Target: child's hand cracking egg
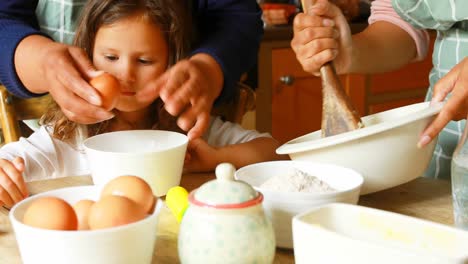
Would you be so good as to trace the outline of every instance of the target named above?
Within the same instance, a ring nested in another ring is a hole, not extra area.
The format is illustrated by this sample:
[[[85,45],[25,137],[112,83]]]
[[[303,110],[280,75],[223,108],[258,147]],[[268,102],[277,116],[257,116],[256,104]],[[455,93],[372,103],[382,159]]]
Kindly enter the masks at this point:
[[[102,107],[109,111],[113,109],[116,105],[120,94],[120,84],[118,80],[112,75],[108,73],[104,72],[103,73],[91,79],[89,83],[97,90],[101,96],[102,100]]]
[[[151,188],[147,182],[140,177],[128,175],[124,175],[111,180],[104,186],[101,192],[101,198],[108,195],[115,195],[124,196],[132,200],[136,203],[143,208],[146,213],[150,213],[154,206],[155,199]]]
[[[39,228],[57,230],[77,230],[78,222],[76,214],[72,206],[62,199],[55,197],[41,197],[32,202],[30,206],[26,210],[23,219],[23,223],[27,225]]]

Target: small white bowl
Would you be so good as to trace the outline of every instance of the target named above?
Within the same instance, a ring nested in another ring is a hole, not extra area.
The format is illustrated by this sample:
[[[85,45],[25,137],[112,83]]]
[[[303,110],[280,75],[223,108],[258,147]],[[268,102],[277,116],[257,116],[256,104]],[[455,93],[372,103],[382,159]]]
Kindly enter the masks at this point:
[[[153,213],[142,220],[127,225],[99,230],[71,231],[50,230],[33,227],[23,224],[22,219],[27,208],[36,198],[47,196],[60,197],[72,205],[82,199],[98,200],[100,189],[95,186],[81,186],[59,189],[34,195],[18,203],[11,209],[9,217],[12,224],[21,257],[23,263],[74,264],[116,264],[139,263],[151,263],[156,239],[157,216],[158,216],[163,202],[159,199]]]
[[[180,133],[168,131],[156,130],[131,130],[127,131],[112,132],[96,135],[85,140],[84,145],[89,162],[92,178],[95,185],[102,186],[114,178],[124,175],[133,175],[143,178],[152,188],[154,195],[158,196],[163,196],[172,187],[179,185],[183,169],[184,160],[189,137]]]
[[[277,247],[286,248],[293,248],[292,229],[292,217],[297,214],[307,211],[315,207],[328,203],[339,202],[356,204],[359,198],[360,188],[363,182],[362,176],[356,171],[339,166],[329,164],[325,164],[301,161],[273,161],[260,163],[243,167],[236,171],[235,178],[243,181],[251,185],[256,190],[262,193],[264,196],[263,206],[266,214],[272,222],[274,228]],[[271,177],[290,174],[295,168],[314,176],[327,183],[337,191],[322,193],[290,192],[272,191],[259,187]]]
[[[294,139],[279,147],[276,152],[280,154],[288,154],[292,160],[303,160],[330,163],[354,169],[362,174],[364,178],[361,194],[366,194],[390,188],[410,181],[422,175],[430,161],[435,147],[436,138],[427,146],[421,149],[417,147],[420,134],[442,109],[442,103],[431,106],[427,102],[401,107],[361,118],[366,127],[322,139],[320,130]]]
[[[328,204],[293,217],[294,252],[296,264],[323,263],[332,263],[337,264],[346,263],[375,264],[373,263],[385,264],[442,263],[446,264],[463,263],[468,263],[468,232],[448,226],[399,214],[366,207],[346,204]]]

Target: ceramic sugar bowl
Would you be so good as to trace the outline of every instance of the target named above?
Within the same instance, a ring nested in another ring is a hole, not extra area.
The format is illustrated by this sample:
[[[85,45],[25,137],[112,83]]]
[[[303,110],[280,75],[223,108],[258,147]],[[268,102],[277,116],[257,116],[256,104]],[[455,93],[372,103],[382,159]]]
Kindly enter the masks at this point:
[[[182,263],[272,263],[275,251],[275,243],[274,232],[270,220],[265,216],[262,205],[263,195],[244,182],[234,180],[235,167],[228,163],[222,163],[216,167],[216,179],[206,183],[196,190],[192,191],[189,196],[189,206],[182,220],[179,233],[178,242],[179,257]]]

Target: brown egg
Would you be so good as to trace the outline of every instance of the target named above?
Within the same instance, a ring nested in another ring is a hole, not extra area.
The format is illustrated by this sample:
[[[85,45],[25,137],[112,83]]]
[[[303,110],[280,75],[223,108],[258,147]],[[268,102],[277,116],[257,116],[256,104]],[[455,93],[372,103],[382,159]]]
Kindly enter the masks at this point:
[[[107,110],[112,110],[117,103],[118,99],[120,95],[120,84],[118,80],[112,75],[105,72],[100,75],[91,79],[89,83],[99,92],[102,98],[102,107]]]
[[[78,222],[78,230],[88,230],[89,228],[88,221],[88,217],[90,209],[94,202],[93,200],[84,199],[77,202],[73,207],[77,216]]]
[[[55,197],[42,197],[33,201],[31,205],[26,209],[23,219],[23,223],[30,226],[47,229],[58,230],[77,230],[78,222],[76,214],[71,205],[70,205],[65,201],[59,198]]]
[[[123,196],[108,195],[103,197],[98,201],[91,206],[88,218],[88,223],[91,230],[107,228],[124,225],[138,221],[146,217],[146,212],[138,205],[133,201]]]
[[[151,188],[147,182],[141,178],[136,176],[127,175],[123,176],[120,176],[109,181],[103,188],[101,192],[101,197],[108,195],[115,195],[124,196],[132,200],[142,207],[146,213],[150,213],[152,211],[154,204],[154,196]]]

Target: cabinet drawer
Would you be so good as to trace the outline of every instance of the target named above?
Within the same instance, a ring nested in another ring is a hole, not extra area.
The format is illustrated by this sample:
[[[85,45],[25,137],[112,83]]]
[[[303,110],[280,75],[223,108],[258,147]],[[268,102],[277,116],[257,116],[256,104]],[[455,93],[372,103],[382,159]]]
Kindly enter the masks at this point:
[[[424,97],[419,97],[421,98],[402,99],[400,100],[383,103],[371,105],[370,104],[368,110],[370,115],[371,114],[372,114],[392,109],[412,104],[419,103],[424,101]]]
[[[312,74],[305,72],[300,64],[297,60],[295,54],[293,50],[289,48],[280,48],[272,50],[272,76],[285,76],[289,75],[298,78],[310,78]]]
[[[295,53],[289,48],[272,49],[272,72],[271,78],[272,91],[271,112],[272,123],[271,130],[273,137],[283,143],[296,137],[321,129],[322,107],[322,91],[321,78],[312,75],[302,70],[302,67],[295,57]],[[346,84],[346,76],[340,76],[342,84]]]
[[[378,74],[369,75],[369,91],[373,94],[378,94],[412,90],[427,89],[429,86],[429,81],[428,79],[429,73],[432,67],[432,61],[431,63],[430,55],[425,61],[410,64],[399,70],[390,73]]]
[[[369,92],[372,94],[379,94],[405,91],[426,90],[429,86],[429,78],[428,80],[429,73],[432,67],[432,59],[431,55],[433,51],[434,42],[436,37],[436,33],[431,31],[429,34],[430,38],[430,42],[428,52],[426,58],[422,61],[412,63],[407,65],[399,70],[387,73],[369,75]]]

